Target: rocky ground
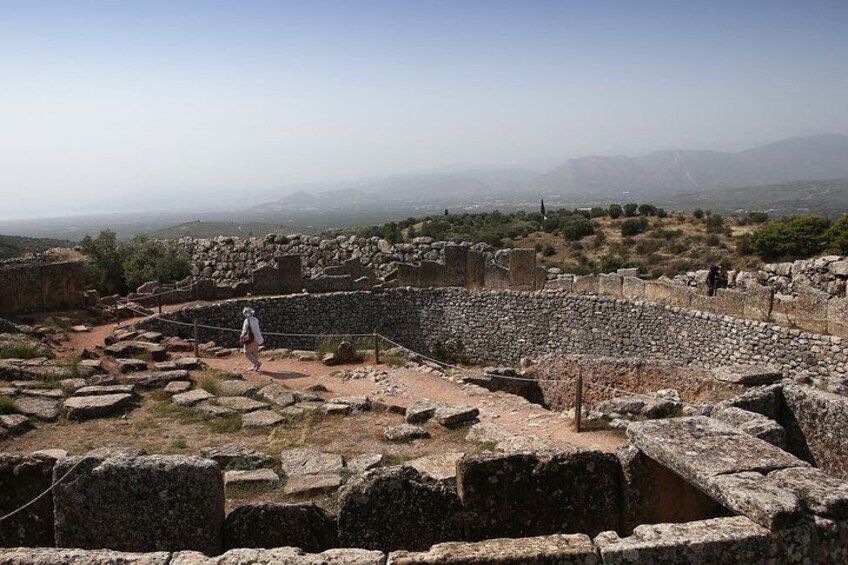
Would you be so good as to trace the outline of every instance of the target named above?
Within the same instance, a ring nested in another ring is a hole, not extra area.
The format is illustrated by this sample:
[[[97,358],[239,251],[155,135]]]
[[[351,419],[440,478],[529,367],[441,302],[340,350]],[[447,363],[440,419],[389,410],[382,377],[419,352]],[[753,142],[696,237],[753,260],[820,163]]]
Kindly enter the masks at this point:
[[[596,448],[611,453],[623,442],[623,433],[606,430],[575,434],[571,419],[508,393],[489,391],[429,366],[405,361],[389,351],[394,366],[369,362],[324,366],[313,351],[263,351],[261,372],[246,372],[247,362],[241,354],[214,344],[205,344],[198,360],[189,343],[153,333],[137,334],[127,323],[68,327],[48,332],[43,341],[9,333],[0,346],[28,353],[30,359],[0,360],[0,412],[0,452],[30,452],[44,450],[75,455],[103,448],[119,448],[150,453],[200,455],[218,460],[226,470],[228,508],[250,503],[313,500],[332,509],[337,489],[352,476],[375,467],[405,463],[441,481],[453,481],[457,461],[463,453],[534,448]]]

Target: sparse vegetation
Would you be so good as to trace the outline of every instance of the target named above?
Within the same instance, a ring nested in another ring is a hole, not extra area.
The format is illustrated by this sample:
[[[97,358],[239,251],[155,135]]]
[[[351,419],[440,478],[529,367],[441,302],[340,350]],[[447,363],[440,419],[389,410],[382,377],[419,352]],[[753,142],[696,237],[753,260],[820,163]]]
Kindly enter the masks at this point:
[[[0,414],[9,414],[14,412],[14,401],[11,397],[3,395],[5,396],[0,396]]]
[[[0,358],[5,359],[32,359],[37,358],[43,355],[42,350],[34,344],[23,342],[13,342],[6,345],[0,346]]]

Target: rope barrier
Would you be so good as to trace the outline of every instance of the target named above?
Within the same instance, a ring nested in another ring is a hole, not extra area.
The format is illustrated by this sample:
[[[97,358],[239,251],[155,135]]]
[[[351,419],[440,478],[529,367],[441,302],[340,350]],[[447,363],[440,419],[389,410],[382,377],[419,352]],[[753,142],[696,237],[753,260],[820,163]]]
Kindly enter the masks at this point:
[[[60,484],[80,465],[87,460],[84,456],[46,490],[27,503],[15,510],[1,517],[0,518],[0,523],[21,512],[34,504],[39,500],[51,492]]]

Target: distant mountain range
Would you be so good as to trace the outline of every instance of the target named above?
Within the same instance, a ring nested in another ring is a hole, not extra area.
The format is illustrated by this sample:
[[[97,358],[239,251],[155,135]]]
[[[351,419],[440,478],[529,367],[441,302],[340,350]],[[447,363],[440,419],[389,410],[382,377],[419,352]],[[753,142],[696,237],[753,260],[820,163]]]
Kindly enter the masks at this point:
[[[620,200],[652,201],[686,194],[703,193],[724,188],[774,184],[794,181],[848,178],[848,135],[831,134],[817,136],[792,138],[736,153],[709,151],[675,150],[658,151],[641,157],[617,156],[593,156],[571,159],[543,175],[522,169],[495,168],[390,176],[311,191],[298,191],[273,202],[254,207],[251,211],[263,213],[311,211],[337,211],[364,208],[385,208],[425,206],[489,206],[504,203],[530,202],[542,196],[554,203],[577,205]]]

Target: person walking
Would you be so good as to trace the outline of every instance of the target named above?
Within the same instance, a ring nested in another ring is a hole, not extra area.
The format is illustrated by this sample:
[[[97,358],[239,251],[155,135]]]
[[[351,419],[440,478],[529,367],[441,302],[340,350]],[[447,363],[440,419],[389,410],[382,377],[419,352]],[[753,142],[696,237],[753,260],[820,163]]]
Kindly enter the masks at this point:
[[[262,335],[259,322],[253,309],[246,307],[243,310],[244,322],[240,338],[244,353],[247,358],[251,363],[250,371],[259,371],[261,364],[259,356],[259,347],[264,343],[264,339]]]

